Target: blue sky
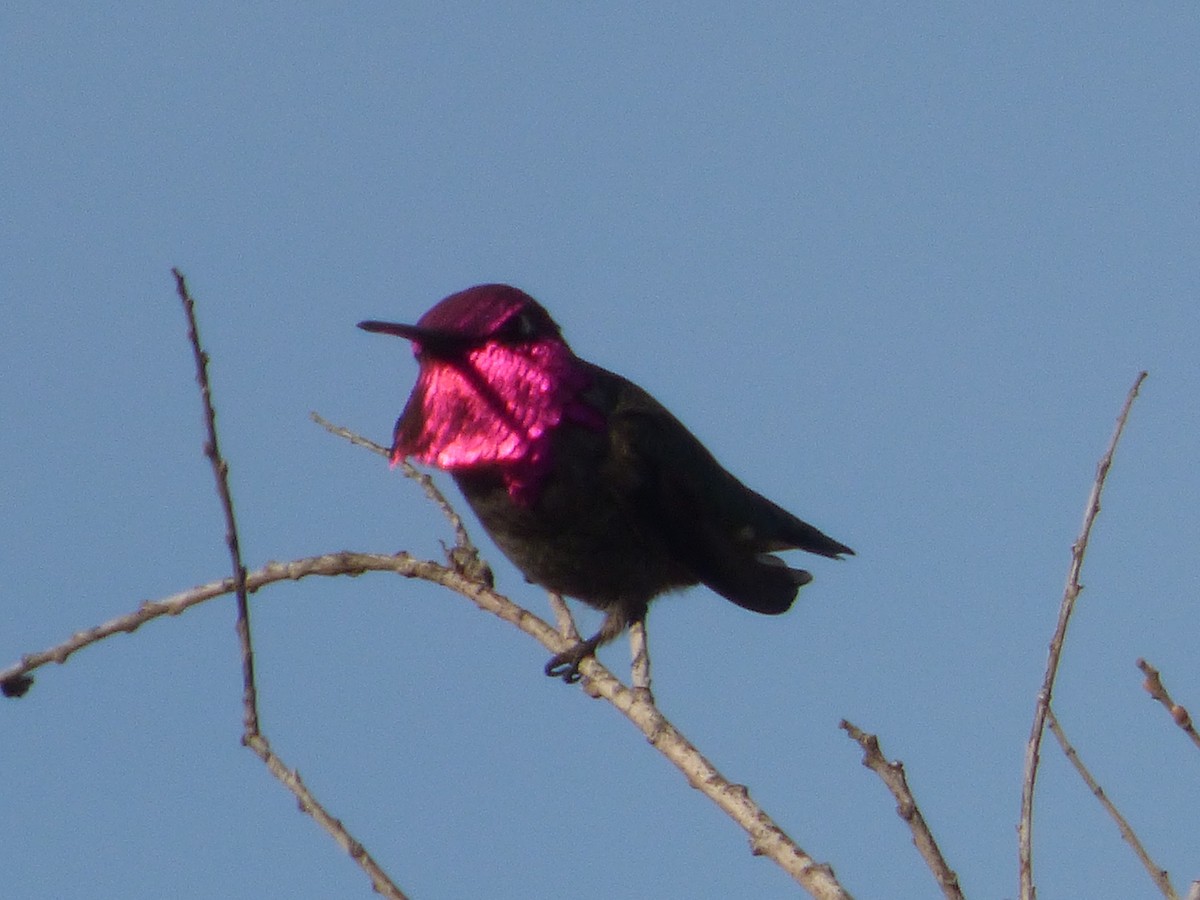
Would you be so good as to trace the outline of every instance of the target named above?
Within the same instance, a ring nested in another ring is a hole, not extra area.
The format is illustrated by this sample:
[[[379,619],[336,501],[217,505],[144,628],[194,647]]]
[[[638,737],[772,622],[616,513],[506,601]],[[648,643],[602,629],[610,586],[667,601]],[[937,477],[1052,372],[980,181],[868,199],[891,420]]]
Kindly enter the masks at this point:
[[[1081,753],[1179,887],[1198,876],[1195,750],[1140,689],[1139,655],[1155,663],[1179,701],[1200,708],[1196,665],[1200,397],[1200,22],[1192,5],[793,5],[529,4],[518,14],[463,4],[257,7],[223,3],[11,6],[0,13],[0,197],[0,459],[0,561],[5,575],[0,665],[152,599],[226,574],[228,564],[171,266],[183,268],[197,297],[248,565],[347,549],[437,555],[448,531],[411,482],[307,421],[310,410],[384,441],[416,375],[405,347],[355,330],[360,318],[412,321],[442,296],[480,281],[511,281],[545,303],[577,352],[650,388],[743,480],[859,551],[846,563],[805,559],[817,578],[785,618],[755,617],[700,589],[660,601],[649,618],[658,699],[666,715],[859,897],[931,896],[935,890],[885,792],[836,724],[848,717],[900,758],[947,856],[971,897],[1014,897],[1021,763],[1048,642],[1093,471],[1135,373],[1150,370],[1110,479],[1058,685],[1056,711]],[[796,889],[611,710],[542,675],[545,651],[454,596],[425,585],[378,576],[275,587],[253,598],[264,728],[275,747],[413,897],[544,897],[570,884],[585,897],[793,897]],[[0,869],[7,895],[32,898],[368,896],[368,883],[240,744],[240,690],[232,604],[223,600],[88,649],[3,708]],[[1151,882],[1055,747],[1047,744],[1039,787],[1034,858],[1041,896],[1153,897]],[[540,612],[546,605],[475,529],[506,592]],[[602,656],[624,671],[623,641]]]

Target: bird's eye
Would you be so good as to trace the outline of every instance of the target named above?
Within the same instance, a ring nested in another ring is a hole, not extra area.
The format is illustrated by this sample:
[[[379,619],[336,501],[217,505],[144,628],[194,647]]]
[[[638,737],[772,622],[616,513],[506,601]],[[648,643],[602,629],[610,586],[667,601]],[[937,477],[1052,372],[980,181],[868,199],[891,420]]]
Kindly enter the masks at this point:
[[[522,311],[513,316],[504,323],[501,332],[504,338],[511,341],[525,341],[533,337],[537,331],[537,325],[530,313]]]

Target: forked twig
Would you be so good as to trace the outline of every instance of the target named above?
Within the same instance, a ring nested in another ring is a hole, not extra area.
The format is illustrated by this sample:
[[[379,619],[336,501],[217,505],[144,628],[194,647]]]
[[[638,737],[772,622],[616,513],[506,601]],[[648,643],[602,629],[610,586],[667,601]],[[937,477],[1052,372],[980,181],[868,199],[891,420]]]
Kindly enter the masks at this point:
[[[1085,766],[1074,747],[1068,740],[1052,709],[1047,709],[1047,723],[1067,757],[1097,799],[1116,823],[1123,839],[1130,845],[1159,889],[1168,900],[1178,900],[1178,896],[1171,885],[1168,873],[1153,862],[1130,825],[1117,809],[1103,789]]]
[[[1020,900],[1033,900],[1036,896],[1032,872],[1032,823],[1033,797],[1039,760],[1039,751],[1067,629],[1078,595],[1082,589],[1079,579],[1093,524],[1100,510],[1100,498],[1119,441],[1134,401],[1147,374],[1144,370],[1138,375],[1125,400],[1106,451],[1098,464],[1095,479],[1090,492],[1080,533],[1072,548],[1072,558],[1055,631],[1050,643],[1048,661],[1042,685],[1037,697],[1033,722],[1026,750],[1022,783],[1021,813],[1018,827]]]
[[[864,732],[845,719],[839,725],[863,750],[863,765],[877,774],[892,794],[897,803],[897,814],[909,826],[915,845],[929,868],[947,900],[964,900],[956,873],[950,868],[942,854],[920,810],[908,784],[903,764],[899,761],[891,762],[883,755],[876,735]]]

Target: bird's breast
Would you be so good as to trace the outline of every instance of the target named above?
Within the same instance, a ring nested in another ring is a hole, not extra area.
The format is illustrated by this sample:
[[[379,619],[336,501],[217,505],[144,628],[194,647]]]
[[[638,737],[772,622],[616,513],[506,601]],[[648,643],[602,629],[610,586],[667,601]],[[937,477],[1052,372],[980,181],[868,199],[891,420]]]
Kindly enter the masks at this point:
[[[602,608],[625,603],[644,603],[663,591],[696,583],[697,579],[674,559],[657,535],[647,528],[613,490],[605,468],[610,453],[607,433],[569,421],[555,429],[551,437],[550,452],[535,493],[525,502],[507,489],[513,475],[497,465],[454,470],[454,479],[493,540],[529,581]]]

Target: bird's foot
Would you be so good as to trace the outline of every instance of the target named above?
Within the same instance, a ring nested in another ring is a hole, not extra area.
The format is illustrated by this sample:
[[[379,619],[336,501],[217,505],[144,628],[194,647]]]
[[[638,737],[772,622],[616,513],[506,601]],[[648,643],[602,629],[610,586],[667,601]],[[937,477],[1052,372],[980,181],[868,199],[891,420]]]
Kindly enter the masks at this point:
[[[561,678],[567,685],[576,683],[583,677],[579,671],[579,665],[586,657],[594,654],[597,644],[594,640],[579,642],[567,650],[552,657],[546,665],[544,671],[547,676]]]

